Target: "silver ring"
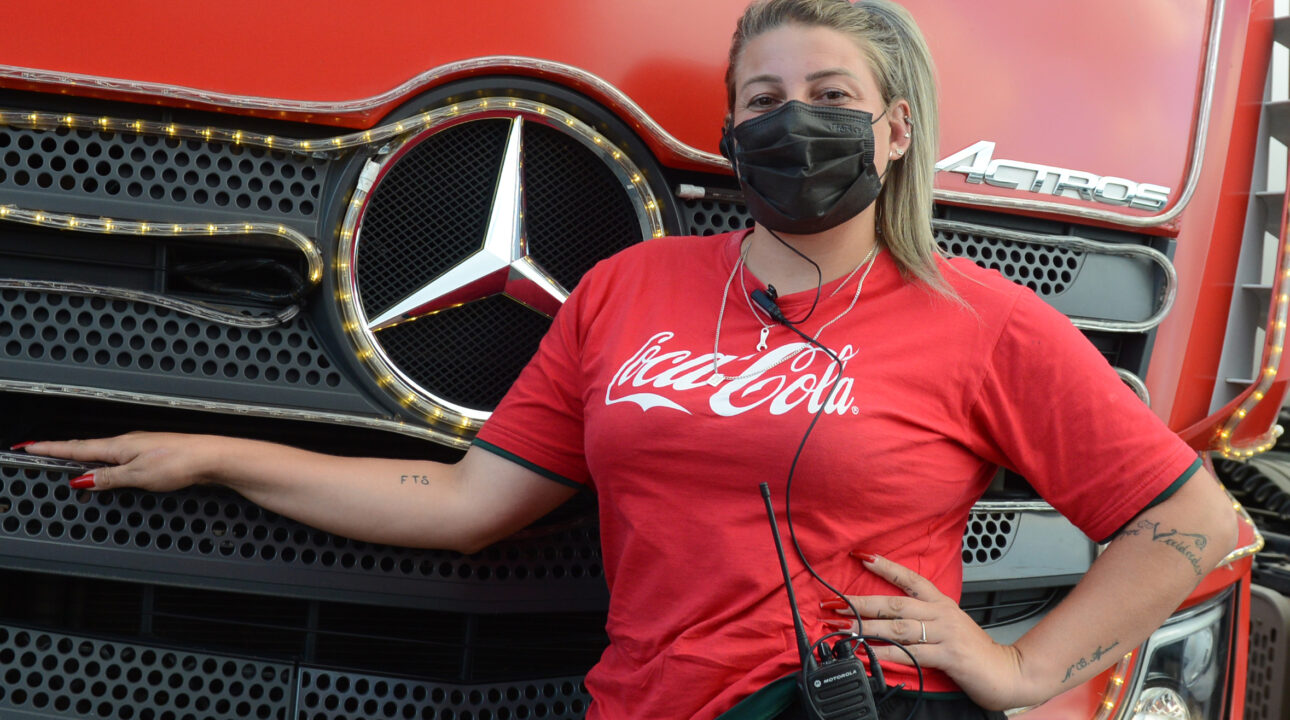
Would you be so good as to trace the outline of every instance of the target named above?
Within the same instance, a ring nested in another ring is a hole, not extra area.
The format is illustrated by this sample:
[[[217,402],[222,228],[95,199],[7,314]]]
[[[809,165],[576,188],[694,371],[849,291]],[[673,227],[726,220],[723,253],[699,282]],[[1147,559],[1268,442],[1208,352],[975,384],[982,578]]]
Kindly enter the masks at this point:
[[[924,622],[920,620],[921,634],[920,640],[919,642],[924,644],[927,642],[926,627]]]

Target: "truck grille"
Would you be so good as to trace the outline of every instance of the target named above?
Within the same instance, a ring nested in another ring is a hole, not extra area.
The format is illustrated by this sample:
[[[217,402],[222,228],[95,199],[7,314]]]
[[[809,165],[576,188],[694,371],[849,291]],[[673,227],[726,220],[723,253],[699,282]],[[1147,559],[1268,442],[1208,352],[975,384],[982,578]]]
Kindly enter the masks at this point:
[[[109,203],[145,203],[208,211],[248,211],[287,218],[306,219],[316,216],[327,165],[321,160],[257,148],[121,133],[65,128],[49,131],[0,126],[0,192],[11,202],[20,202],[23,197],[40,198],[36,206],[48,209],[49,197],[77,198],[79,207]]]
[[[582,717],[588,701],[580,679],[603,651],[606,592],[590,501],[562,510],[530,531],[473,555],[375,546],[330,536],[269,513],[231,493],[203,487],[167,495],[73,493],[65,471],[0,464],[0,712],[42,717],[229,717],[285,718]],[[407,457],[450,458],[452,451],[411,438],[427,421],[384,395],[346,337],[334,269],[320,288],[300,299],[301,313],[273,328],[249,329],[134,300],[20,286],[21,280],[90,284],[207,302],[237,315],[262,316],[282,308],[264,297],[224,295],[193,282],[183,269],[231,258],[269,262],[300,273],[299,256],[274,245],[205,245],[199,239],[126,237],[0,223],[0,264],[14,284],[0,292],[0,396],[25,412],[5,419],[10,441],[133,429],[142,415],[113,412],[143,402],[180,408],[155,411],[155,424],[177,420],[175,429],[228,431],[233,413],[274,419],[246,425],[247,434],[350,453],[371,448]],[[88,129],[40,129],[0,127],[0,189],[6,203],[64,213],[175,223],[248,221],[279,224],[312,238],[327,263],[339,265],[338,225],[360,173],[380,148],[316,155]],[[388,307],[477,245],[490,200],[504,122],[486,118],[449,127],[407,155],[373,189],[355,265],[366,311]],[[535,123],[525,131],[528,238],[533,256],[567,289],[598,259],[641,238],[640,210],[602,160],[560,131]],[[453,404],[485,410],[493,407],[536,346],[547,320],[500,296],[442,312],[432,320],[383,330],[383,349],[404,372]],[[1026,575],[1028,545],[1070,537],[1052,513],[993,509],[975,514],[964,543],[972,614],[986,627],[1024,622],[1043,610],[1088,560],[1075,551],[1044,569],[1051,577]],[[1077,255],[966,237],[957,249],[1001,262],[1001,270],[1060,297],[1080,281]],[[749,226],[737,203],[669,202],[670,227],[702,235]],[[158,118],[154,108],[103,106],[104,114]],[[283,136],[324,130],[245,121]],[[189,123],[227,122],[226,118],[177,113]],[[269,294],[282,288],[252,275],[248,282]],[[1014,592],[1001,577],[1038,586]],[[458,433],[444,444],[459,448],[469,433]],[[655,169],[648,181],[663,186],[670,180]]]

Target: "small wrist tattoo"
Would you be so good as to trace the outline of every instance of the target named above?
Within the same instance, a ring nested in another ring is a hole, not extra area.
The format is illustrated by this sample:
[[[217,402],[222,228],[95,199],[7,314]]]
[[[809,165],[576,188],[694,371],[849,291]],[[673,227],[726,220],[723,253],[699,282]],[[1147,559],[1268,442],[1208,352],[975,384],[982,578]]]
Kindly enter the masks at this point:
[[[1104,648],[1100,645],[1091,653],[1087,657],[1082,657],[1068,668],[1062,681],[1063,684],[1072,679],[1076,673],[1096,664],[1115,647],[1119,645],[1119,640]]]

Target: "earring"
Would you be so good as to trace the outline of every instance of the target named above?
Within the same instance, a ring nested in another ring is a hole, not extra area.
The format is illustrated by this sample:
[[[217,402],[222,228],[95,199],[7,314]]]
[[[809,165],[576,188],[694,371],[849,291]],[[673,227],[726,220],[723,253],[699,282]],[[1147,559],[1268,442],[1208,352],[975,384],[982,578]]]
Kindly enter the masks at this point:
[[[905,150],[900,148],[896,148],[895,151],[899,156],[903,156],[905,154]]]

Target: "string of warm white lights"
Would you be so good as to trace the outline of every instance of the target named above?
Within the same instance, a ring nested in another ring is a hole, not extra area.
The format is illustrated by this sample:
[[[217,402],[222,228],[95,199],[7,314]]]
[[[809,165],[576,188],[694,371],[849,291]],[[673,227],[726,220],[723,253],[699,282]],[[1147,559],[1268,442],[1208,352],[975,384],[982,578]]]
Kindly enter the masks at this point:
[[[448,427],[451,432],[466,433],[477,429],[487,415],[473,417],[468,413],[426,397],[416,384],[396,369],[380,348],[356,299],[359,293],[352,267],[357,253],[361,220],[372,190],[381,173],[382,163],[370,159],[359,177],[338,232],[339,245],[336,256],[336,296],[342,315],[342,326],[352,343],[356,355],[376,380],[381,389],[409,411],[418,413],[430,423]],[[642,173],[629,157],[593,128],[557,108],[526,99],[492,97],[424,114],[420,117],[437,113],[440,119],[451,118],[468,109],[474,113],[500,111],[503,118],[521,115],[545,123],[566,126],[571,134],[586,140],[591,148],[620,175],[625,190],[637,206],[645,210],[642,228],[645,237],[660,237],[666,233],[658,203]],[[396,149],[386,159],[399,157]],[[404,143],[416,142],[416,136],[411,136]]]
[[[595,150],[621,170],[629,193],[637,198],[647,217],[646,237],[661,237],[665,232],[657,202],[638,167],[606,137],[571,114],[544,104],[520,98],[487,97],[445,106],[366,130],[318,139],[296,138],[244,130],[158,121],[20,110],[0,111],[0,126],[41,131],[81,130],[90,132],[134,134],[324,156],[405,138],[459,118],[465,114],[522,112],[534,114],[549,124],[562,125],[591,143]],[[75,231],[122,235],[223,238],[259,235],[286,242],[306,254],[310,284],[316,284],[322,279],[322,256],[312,239],[286,226],[261,223],[170,223],[85,216],[4,205],[0,207],[0,220]],[[338,294],[348,334],[356,341],[358,357],[372,370],[379,385],[396,397],[403,406],[419,413],[430,423],[450,425],[455,433],[474,429],[480,421],[426,400],[379,363],[375,347],[357,331],[361,319],[354,314],[347,284],[343,279]],[[371,178],[361,182],[350,199],[348,215],[339,232],[343,250],[338,255],[336,266],[342,277],[347,273],[357,232],[356,221],[370,188]]]
[[[1287,316],[1290,309],[1290,244],[1284,236],[1287,203],[1283,203],[1282,218],[1282,236],[1278,251],[1272,293],[1273,300],[1265,334],[1265,342],[1258,375],[1250,391],[1218,430],[1213,445],[1216,450],[1226,458],[1244,460],[1271,449],[1284,431],[1280,425],[1274,423],[1267,432],[1239,445],[1233,443],[1237,429],[1250,412],[1264,400],[1276,379],[1281,361],[1286,336]]]
[[[102,132],[120,132],[243,146],[299,153],[326,154],[383,142],[434,126],[468,111],[514,108],[526,101],[516,98],[488,97],[445,106],[366,130],[330,137],[311,139],[290,137],[235,129],[138,119],[130,120],[105,116],[27,111],[0,111],[0,126],[47,131],[74,129]],[[561,121],[571,126],[581,122],[571,115],[544,106],[540,114],[559,114]],[[595,143],[609,143],[597,133]],[[615,160],[621,157],[621,151],[614,149]]]
[[[1123,701],[1127,688],[1127,679],[1132,668],[1135,650],[1125,654],[1113,668],[1097,712],[1092,720],[1108,720],[1116,715],[1119,704]]]
[[[469,111],[514,109],[524,104],[540,114],[552,113],[552,119],[581,129],[616,160],[625,160],[620,150],[572,116],[544,105],[513,98],[490,97],[441,107],[371,129],[317,139],[296,138],[236,129],[149,120],[31,111],[0,111],[0,126],[47,131],[62,129],[128,133],[268,149],[294,153],[329,154],[396,139],[437,125]],[[0,219],[71,230],[112,234],[159,235],[196,237],[260,235],[285,238],[307,256],[310,282],[315,284],[321,280],[322,258],[312,240],[285,226],[260,223],[176,224],[86,217],[0,205]],[[1275,380],[1283,349],[1290,296],[1284,289],[1290,273],[1285,246],[1279,250],[1274,306],[1260,373],[1251,391],[1217,431],[1213,448],[1227,458],[1244,459],[1272,448],[1282,429],[1275,424],[1268,432],[1238,446],[1231,442],[1239,424],[1264,398]],[[644,186],[639,173],[634,173],[630,180],[637,187]],[[468,418],[454,418],[459,427],[471,428]],[[441,414],[427,413],[428,419],[441,420]],[[663,234],[660,225],[653,234]],[[342,234],[353,231],[347,227]]]
[[[1251,542],[1245,546],[1236,548],[1220,561],[1217,567],[1224,567],[1244,558],[1260,552],[1265,546],[1266,542],[1257,525],[1246,509],[1228,493],[1228,496],[1234,510],[1243,523],[1252,531],[1253,538]]]
[[[322,279],[323,259],[317,245],[305,235],[287,226],[279,224],[246,222],[240,223],[164,223],[77,215],[22,208],[12,205],[0,205],[0,220],[41,227],[91,233],[153,237],[185,237],[201,239],[217,238],[224,242],[230,242],[229,238],[242,238],[256,236],[268,238],[270,242],[299,250],[306,257],[308,281],[314,286]]]

